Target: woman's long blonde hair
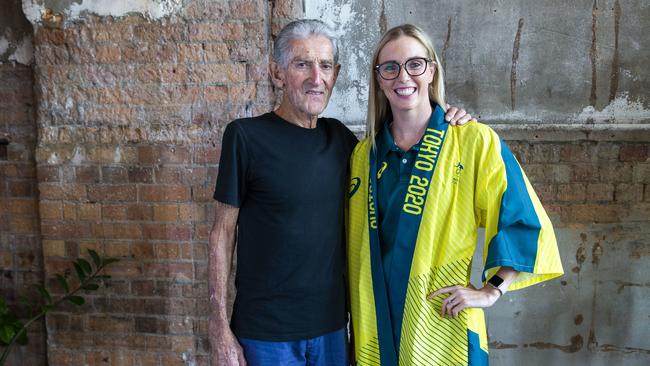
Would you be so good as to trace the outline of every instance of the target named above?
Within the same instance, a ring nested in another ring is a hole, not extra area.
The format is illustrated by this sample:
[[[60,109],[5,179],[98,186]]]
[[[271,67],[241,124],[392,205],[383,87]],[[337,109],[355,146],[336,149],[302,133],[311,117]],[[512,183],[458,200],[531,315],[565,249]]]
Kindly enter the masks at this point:
[[[378,64],[379,53],[387,43],[403,36],[411,37],[419,41],[424,47],[428,54],[427,56],[435,62],[434,66],[436,70],[433,81],[429,86],[428,91],[430,101],[439,105],[446,111],[445,93],[444,86],[444,76],[440,61],[435,51],[432,43],[430,39],[422,29],[412,24],[403,24],[390,29],[382,37],[375,49],[370,67],[368,109],[367,116],[366,137],[371,137],[375,147],[375,134],[382,129],[383,125],[387,118],[392,113],[387,99],[379,85],[374,67]]]

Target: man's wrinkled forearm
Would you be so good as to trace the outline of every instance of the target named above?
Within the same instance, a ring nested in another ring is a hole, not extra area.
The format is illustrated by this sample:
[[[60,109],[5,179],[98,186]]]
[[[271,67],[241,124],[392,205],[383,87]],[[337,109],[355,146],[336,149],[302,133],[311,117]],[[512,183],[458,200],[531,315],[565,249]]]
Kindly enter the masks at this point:
[[[235,246],[236,226],[239,209],[235,207],[217,201],[216,205],[215,220],[210,234],[209,241],[208,276],[210,310],[209,319],[209,332],[218,331],[229,324],[227,307],[228,301],[228,283],[232,270],[232,262]]]

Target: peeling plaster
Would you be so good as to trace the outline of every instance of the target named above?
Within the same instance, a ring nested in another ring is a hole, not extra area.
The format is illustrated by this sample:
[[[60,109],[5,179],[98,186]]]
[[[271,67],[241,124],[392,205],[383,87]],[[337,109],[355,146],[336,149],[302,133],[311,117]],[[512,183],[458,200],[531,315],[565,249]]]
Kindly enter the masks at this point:
[[[3,34],[0,35],[0,65],[5,61],[27,65],[31,65],[34,59],[33,54],[34,54],[32,40],[32,36],[29,34],[24,34],[21,32],[16,32],[10,28],[6,28]]]
[[[0,55],[4,54],[8,49],[9,47],[9,42],[6,38],[2,37],[0,39]]]
[[[31,37],[28,36],[23,38],[21,42],[16,46],[15,50],[8,58],[9,61],[13,61],[21,64],[28,65],[32,64],[34,59],[34,51]]]
[[[577,122],[588,123],[588,122],[599,123],[620,122],[627,123],[636,123],[647,122],[650,118],[650,110],[644,108],[643,104],[639,101],[629,101],[627,95],[617,97],[601,111],[597,111],[593,106],[588,106],[583,109],[581,113],[577,116],[573,122]]]
[[[323,115],[342,120],[354,131],[360,132],[364,130],[363,123],[365,123],[367,104],[368,86],[366,69],[375,41],[372,37],[373,32],[378,34],[378,30],[368,28],[368,19],[374,18],[376,14],[369,14],[379,11],[375,8],[367,9],[361,3],[351,3],[344,0],[329,0],[320,2],[305,1],[305,17],[322,20],[333,28],[339,40],[339,62],[342,66],[336,86],[329,103]]]
[[[181,9],[183,4],[182,0],[113,0],[109,1],[103,0],[75,0],[67,1],[41,0],[23,0],[23,11],[29,21],[33,24],[37,24],[41,23],[41,18],[46,9],[51,9],[55,13],[59,13],[63,14],[65,23],[82,18],[84,14],[90,13],[100,16],[108,16],[121,17],[131,13],[138,13],[150,19],[155,20],[160,19],[175,14]]]

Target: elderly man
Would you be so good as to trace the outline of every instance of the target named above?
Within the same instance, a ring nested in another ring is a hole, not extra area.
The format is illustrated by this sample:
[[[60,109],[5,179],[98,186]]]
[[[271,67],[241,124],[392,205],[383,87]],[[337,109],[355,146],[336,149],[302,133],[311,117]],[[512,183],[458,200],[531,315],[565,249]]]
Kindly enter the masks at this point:
[[[213,365],[347,365],[347,317],[344,272],[344,213],[348,160],[357,138],[338,120],[318,117],[327,105],[339,71],[337,42],[330,29],[322,22],[315,20],[301,20],[290,23],[282,30],[275,41],[271,74],[274,84],[284,92],[279,109],[259,116],[234,121],[227,126],[223,138],[219,174],[215,191],[216,207],[215,221],[210,236],[209,255],[210,318],[209,329]],[[237,245],[236,297],[231,322],[227,315],[227,283],[231,273],[235,241]],[[467,121],[471,117],[453,107],[446,118],[450,121]]]

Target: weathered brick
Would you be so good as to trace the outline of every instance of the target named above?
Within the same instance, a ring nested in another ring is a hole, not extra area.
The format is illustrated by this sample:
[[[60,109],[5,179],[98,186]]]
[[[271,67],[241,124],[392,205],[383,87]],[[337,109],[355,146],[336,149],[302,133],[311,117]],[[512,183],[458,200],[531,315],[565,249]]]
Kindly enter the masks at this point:
[[[609,223],[620,222],[622,217],[624,217],[626,210],[624,206],[615,204],[602,205],[586,204],[571,204],[567,209],[567,220],[564,222],[571,223]]]
[[[137,242],[132,245],[132,251],[134,258],[143,259],[150,259],[154,258],[153,244],[149,242]]]
[[[134,330],[133,319],[129,317],[113,316],[90,316],[88,318],[87,329],[91,331],[112,332],[120,332],[125,333]]]
[[[612,184],[602,183],[594,183],[590,184],[587,184],[587,190],[586,199],[589,201],[612,201],[614,198],[614,187]]]
[[[193,277],[194,269],[192,263],[163,262],[144,263],[144,275],[147,277],[155,277],[174,278],[181,281],[190,281]]]
[[[225,86],[206,86],[204,90],[204,99],[209,102],[218,103],[226,103],[228,99],[228,88]]]
[[[134,221],[149,221],[153,219],[153,210],[152,206],[140,203],[136,203],[138,204],[133,204],[127,205],[126,210],[126,219]]]
[[[41,222],[41,232],[44,238],[53,239],[60,239],[64,240],[91,237],[91,228],[87,225],[80,225],[76,223],[60,223]]]
[[[119,47],[115,46],[100,45],[95,47],[95,62],[102,64],[113,64],[117,63],[121,61],[121,52]]]
[[[158,222],[163,221],[175,221],[178,219],[179,213],[178,205],[154,205],[153,208],[154,216],[154,220]]]
[[[55,183],[39,183],[38,187],[40,199],[47,200],[82,200],[86,199],[86,186],[77,184],[68,184],[62,185]]]
[[[123,259],[118,262],[113,263],[105,269],[106,274],[118,278],[139,278],[142,274],[141,264],[138,262],[130,260]],[[125,308],[123,312],[130,312],[134,308]],[[137,299],[133,300],[127,300],[130,301],[137,301]]]
[[[11,181],[7,182],[8,188],[8,195],[11,197],[16,197],[16,198],[20,197],[27,198],[35,196],[35,187],[36,183],[32,180],[19,180],[15,181]]]
[[[127,217],[126,212],[128,207],[124,204],[102,204],[102,219],[107,220],[126,220]]]
[[[154,240],[163,240],[186,241],[191,239],[192,234],[191,225],[171,224],[155,224],[147,223],[142,225],[143,238]]]
[[[186,183],[186,174],[188,173],[186,168],[173,166],[162,166],[154,170],[156,182],[162,183],[168,185],[177,185]]]
[[[16,234],[31,234],[35,233],[38,225],[34,217],[9,216],[9,231]]]
[[[37,175],[38,181],[43,182],[47,182],[51,183],[60,181],[59,167],[55,166],[39,166],[37,169]]]
[[[129,242],[112,242],[106,246],[105,255],[109,257],[114,257],[118,258],[125,257],[131,257],[131,246]]]
[[[192,41],[222,41],[226,40],[233,41],[238,41],[243,39],[244,33],[244,25],[240,23],[227,22],[229,23],[198,23],[190,24],[189,31],[189,39]]]
[[[182,83],[188,79],[189,71],[187,67],[183,65],[174,64],[172,65],[162,65],[160,72],[161,81],[164,83]]]
[[[62,219],[63,215],[62,214],[62,202],[58,201],[45,201],[41,200],[39,203],[39,211],[41,218],[46,219],[51,219],[53,220]]]
[[[121,183],[128,183],[128,173],[126,168],[122,167],[102,167],[101,170],[102,182],[107,183],[114,183],[112,184]]]
[[[180,185],[143,185],[139,187],[140,194],[140,198],[142,201],[153,202],[162,202],[185,201],[190,199],[190,191],[188,187]]]
[[[169,146],[151,145],[149,146],[142,146],[138,148],[138,161],[142,164],[150,165],[159,164],[178,164],[190,162],[190,153],[188,148],[181,146]]]
[[[241,63],[237,64],[213,64],[195,65],[192,69],[190,76],[191,80],[195,82],[210,83],[240,83],[246,81],[246,66]]]
[[[79,204],[77,208],[78,210],[78,220],[101,220],[101,205],[97,204]]]
[[[616,184],[616,188],[614,197],[615,201],[620,202],[638,202],[643,200],[643,184],[636,184],[622,183],[617,185]]]
[[[640,163],[634,164],[633,171],[633,183],[650,183],[650,163]],[[627,179],[623,181],[628,181]]]
[[[64,202],[63,205],[63,220],[68,221],[76,221],[77,219],[77,207],[74,203]]]
[[[93,236],[98,239],[142,239],[142,229],[139,224],[127,223],[113,224],[115,223],[97,223],[95,224],[90,224]]]
[[[37,214],[38,202],[35,198],[28,198],[24,199],[21,198],[17,199],[7,199],[6,203],[1,206],[0,212],[2,212],[2,209],[6,210],[6,212],[13,215],[34,216]]]
[[[631,181],[633,174],[633,167],[631,163],[612,164],[606,163],[600,163],[598,171],[599,171],[600,179],[603,182],[619,183],[620,182],[627,182]]]
[[[62,240],[43,240],[43,255],[47,257],[65,257],[65,242]]]
[[[153,183],[153,169],[145,167],[137,166],[132,166],[128,168],[128,176],[129,182],[134,183]]]
[[[95,166],[79,166],[74,168],[74,181],[80,183],[99,183],[100,179],[99,167]]]
[[[159,243],[154,246],[155,257],[159,259],[179,259],[180,255],[180,248],[178,244],[174,243]]]
[[[204,51],[202,44],[196,43],[191,43],[187,44],[178,44],[178,59],[179,63],[187,62],[188,63],[194,63],[203,61],[203,57]]]
[[[597,148],[596,144],[590,143],[582,143],[578,144],[564,145],[560,150],[560,160],[567,162],[597,162]]]
[[[128,201],[135,201],[137,198],[137,190],[135,186],[130,184],[115,184],[111,185],[88,185],[88,199],[92,202]]]
[[[648,144],[625,144],[620,147],[620,153],[619,157],[621,162],[643,162],[647,161],[649,156],[648,151]]]
[[[204,46],[205,61],[209,63],[226,61],[230,59],[230,52],[228,47],[226,43],[218,42],[214,43],[205,43]]]
[[[258,19],[262,18],[263,14],[265,10],[265,5],[262,1],[258,0],[235,0],[230,2],[231,13],[234,19],[248,19],[246,18]]]

